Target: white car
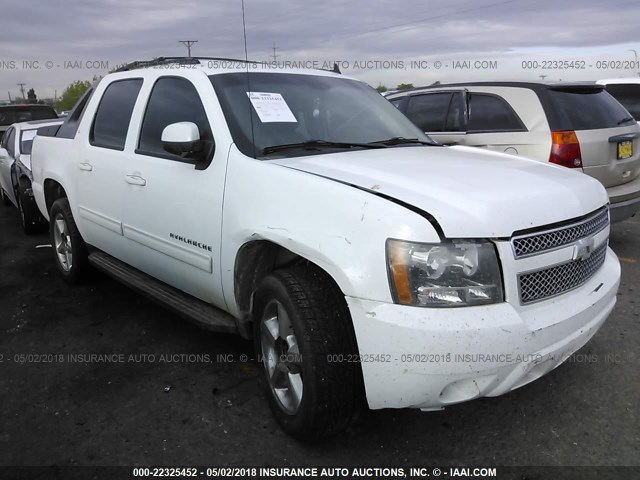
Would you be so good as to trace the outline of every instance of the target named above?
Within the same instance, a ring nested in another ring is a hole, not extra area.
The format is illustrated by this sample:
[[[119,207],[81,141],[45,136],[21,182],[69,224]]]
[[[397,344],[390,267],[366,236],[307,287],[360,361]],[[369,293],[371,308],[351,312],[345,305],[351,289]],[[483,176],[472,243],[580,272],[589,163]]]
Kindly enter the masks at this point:
[[[23,230],[28,234],[40,232],[47,229],[48,225],[41,215],[33,198],[31,186],[31,164],[30,157],[33,140],[40,129],[56,128],[62,124],[62,120],[40,120],[13,124],[7,130],[0,144],[0,200],[6,205],[15,205],[20,211]]]
[[[565,168],[473,148],[437,146],[379,94],[365,83],[326,71],[261,69],[259,64],[191,58],[149,61],[147,67],[107,74],[78,104],[54,137],[36,136],[32,157],[35,201],[50,223],[53,258],[64,280],[80,282],[91,264],[207,328],[254,339],[268,402],[281,427],[298,438],[315,438],[339,432],[354,421],[365,399],[369,408],[417,408],[430,411],[479,397],[500,395],[531,382],[557,367],[596,333],[614,307],[620,276],[620,264],[608,245],[609,229],[608,196],[599,181]]]
[[[475,82],[466,84],[456,84],[421,87],[393,94],[386,97],[432,138],[442,143],[474,146],[557,164],[580,171],[599,180],[608,191],[612,222],[625,220],[640,210],[640,127],[626,109],[599,85],[582,83]]]
[[[596,83],[604,86],[607,91],[627,109],[636,120],[640,122],[640,77],[632,77],[628,78],[615,78],[598,80]]]

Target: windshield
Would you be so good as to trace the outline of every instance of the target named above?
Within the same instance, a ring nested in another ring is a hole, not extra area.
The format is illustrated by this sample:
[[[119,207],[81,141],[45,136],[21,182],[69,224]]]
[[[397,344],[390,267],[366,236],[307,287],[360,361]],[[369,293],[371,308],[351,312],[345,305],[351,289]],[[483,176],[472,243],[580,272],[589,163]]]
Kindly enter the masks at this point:
[[[337,148],[367,148],[368,143],[400,138],[432,143],[430,139],[383,97],[370,87],[358,81],[328,76],[274,73],[243,73],[214,74],[210,78],[219,99],[235,143],[244,154],[251,157],[272,158],[279,156],[296,156],[335,152]],[[273,147],[285,145],[293,148],[278,149]]]

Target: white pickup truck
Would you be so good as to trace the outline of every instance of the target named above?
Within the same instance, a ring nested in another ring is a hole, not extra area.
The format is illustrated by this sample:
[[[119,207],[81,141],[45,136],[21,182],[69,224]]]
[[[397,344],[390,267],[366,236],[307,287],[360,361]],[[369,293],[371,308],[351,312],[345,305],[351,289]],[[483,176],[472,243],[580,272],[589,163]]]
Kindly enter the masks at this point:
[[[595,334],[614,307],[620,276],[619,262],[608,246],[609,222],[606,191],[596,180],[564,168],[468,147],[446,147],[435,144],[371,87],[333,72],[308,70],[271,70],[258,64],[207,59],[160,59],[105,76],[78,104],[54,136],[37,136],[32,152],[33,192],[42,214],[49,220],[55,261],[62,276],[69,282],[79,282],[91,264],[205,327],[254,339],[268,401],[282,428],[298,438],[318,438],[346,429],[363,407],[436,409],[480,397],[500,395],[533,381],[558,366]]]

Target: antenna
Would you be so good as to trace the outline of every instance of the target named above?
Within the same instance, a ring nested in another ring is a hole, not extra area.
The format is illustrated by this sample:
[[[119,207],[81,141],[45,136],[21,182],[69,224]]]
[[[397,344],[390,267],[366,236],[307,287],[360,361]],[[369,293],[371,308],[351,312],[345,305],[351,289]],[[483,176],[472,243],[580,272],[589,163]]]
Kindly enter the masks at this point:
[[[243,32],[244,41],[245,59],[246,70],[247,84],[247,93],[249,100],[248,106],[249,110],[249,116],[251,128],[252,147],[254,154],[254,158],[256,158],[255,141],[252,106],[250,97],[251,91],[249,71],[248,52],[247,43],[246,28],[245,13],[244,0],[242,0],[242,10]]]

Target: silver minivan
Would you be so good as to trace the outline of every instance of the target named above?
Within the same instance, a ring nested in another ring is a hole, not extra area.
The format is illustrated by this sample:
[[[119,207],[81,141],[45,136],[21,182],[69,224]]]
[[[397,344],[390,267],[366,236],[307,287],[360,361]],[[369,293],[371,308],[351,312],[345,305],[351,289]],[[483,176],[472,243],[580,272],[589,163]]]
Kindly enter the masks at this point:
[[[418,88],[389,95],[385,97],[432,138],[441,143],[473,146],[523,156],[580,170],[597,179],[605,186],[609,195],[612,221],[621,221],[640,211],[640,127],[629,112],[600,85],[581,83],[478,82],[463,84],[452,84]]]

